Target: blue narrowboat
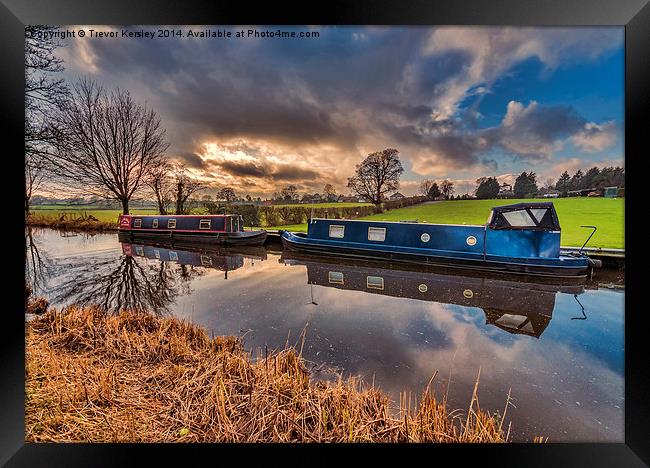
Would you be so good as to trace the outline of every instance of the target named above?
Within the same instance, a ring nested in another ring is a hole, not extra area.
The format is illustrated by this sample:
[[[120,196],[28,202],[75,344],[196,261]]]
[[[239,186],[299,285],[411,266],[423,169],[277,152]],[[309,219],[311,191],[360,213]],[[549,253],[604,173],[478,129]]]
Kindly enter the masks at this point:
[[[280,232],[285,249],[315,254],[330,254],[361,258],[378,258],[437,266],[450,266],[513,274],[561,277],[586,277],[594,267],[600,267],[600,262],[580,253],[564,255],[560,253],[560,225],[554,206],[551,202],[515,204],[493,208],[485,225],[447,225],[411,222],[394,222],[363,220],[323,219],[309,219],[307,233]]]
[[[253,231],[245,231],[242,215],[119,215],[119,231],[127,234],[133,239],[162,239],[223,245],[261,245],[265,242],[267,234],[265,230]]]

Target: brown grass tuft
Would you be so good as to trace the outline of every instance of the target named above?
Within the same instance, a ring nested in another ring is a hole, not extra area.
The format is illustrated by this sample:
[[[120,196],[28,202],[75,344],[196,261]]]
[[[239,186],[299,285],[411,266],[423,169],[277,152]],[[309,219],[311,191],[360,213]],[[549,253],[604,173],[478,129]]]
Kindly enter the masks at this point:
[[[114,231],[118,230],[117,220],[113,222],[100,221],[92,215],[72,217],[65,214],[58,217],[53,217],[30,213],[26,220],[28,226],[46,227],[74,231]]]
[[[51,310],[27,323],[26,398],[26,440],[30,442],[50,441],[121,442],[498,442],[506,442],[501,419],[480,410],[474,395],[467,414],[461,417],[426,390],[419,404],[411,407],[410,396],[403,396],[399,409],[394,408],[387,395],[352,378],[333,382],[313,382],[297,350],[291,347],[252,359],[236,337],[219,337],[210,339],[202,329],[174,318],[158,318],[143,314],[124,311],[116,315],[108,315],[95,308],[70,308],[61,311]]]

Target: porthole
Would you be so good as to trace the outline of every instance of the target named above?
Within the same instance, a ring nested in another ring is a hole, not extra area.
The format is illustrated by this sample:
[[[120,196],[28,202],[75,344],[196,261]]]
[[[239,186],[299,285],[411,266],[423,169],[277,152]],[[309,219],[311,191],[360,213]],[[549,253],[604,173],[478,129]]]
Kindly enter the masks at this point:
[[[474,294],[472,290],[470,289],[466,289],[463,291],[463,295],[464,297],[469,299],[473,297]]]
[[[422,293],[426,293],[428,290],[428,288],[426,284],[421,284],[418,286],[418,290]]]
[[[477,241],[476,237],[472,236],[468,236],[466,240],[467,245],[472,246],[474,246],[477,242]]]
[[[429,242],[430,240],[430,235],[427,233],[423,233],[420,238],[422,242]]]

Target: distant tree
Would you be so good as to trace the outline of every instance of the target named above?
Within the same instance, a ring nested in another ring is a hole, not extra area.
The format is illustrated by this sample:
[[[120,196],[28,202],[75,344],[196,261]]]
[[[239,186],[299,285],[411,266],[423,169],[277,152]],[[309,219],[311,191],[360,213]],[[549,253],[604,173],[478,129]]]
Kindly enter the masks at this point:
[[[536,174],[532,171],[528,173],[524,172],[520,175],[519,175],[515,181],[515,184],[513,190],[515,198],[522,198],[533,197],[537,195],[538,189],[536,182]]]
[[[361,197],[363,197],[376,206],[380,207],[387,193],[399,189],[399,180],[403,170],[402,164],[399,159],[399,151],[393,148],[389,148],[382,151],[372,153],[367,156],[361,163],[356,166],[355,174],[348,181],[347,186]]]
[[[233,188],[229,187],[224,187],[217,192],[217,198],[221,200],[226,200],[227,204],[231,204],[237,197],[237,196]]]
[[[440,189],[441,193],[447,201],[448,200],[449,200],[455,190],[453,182],[450,181],[446,179],[441,182]]]
[[[500,185],[495,177],[483,177],[476,180],[478,186],[475,193],[477,199],[491,199],[496,198],[500,190]]]
[[[585,188],[583,178],[583,172],[579,169],[571,178],[569,182],[570,191],[571,190],[581,190]]]
[[[167,207],[172,203],[174,196],[174,189],[172,177],[173,165],[167,161],[163,161],[158,166],[151,169],[147,175],[145,182],[153,194],[157,204],[159,214],[163,215],[167,214]]]
[[[594,178],[594,183],[597,188],[601,188],[611,186],[625,187],[625,173],[624,168],[618,167],[604,167],[600,172],[597,177]]]
[[[192,178],[188,173],[184,165],[180,164],[174,167],[174,175],[175,203],[176,205],[175,214],[180,215],[189,213],[189,200],[192,195],[205,188],[204,184],[196,179]]]
[[[250,194],[247,194],[245,198],[247,202],[251,202],[252,200],[252,198]]]
[[[72,98],[57,118],[62,128],[63,138],[56,143],[56,153],[47,159],[52,165],[57,180],[70,187],[105,198],[119,199],[124,214],[129,214],[129,202],[135,193],[144,188],[146,180],[151,172],[165,161],[164,154],[169,145],[165,140],[165,131],[157,114],[151,109],[135,102],[128,91],[117,89],[108,94],[99,84],[87,79],[81,79],[73,87]]]
[[[564,171],[560,177],[555,185],[555,189],[559,192],[561,197],[566,197],[568,192],[570,189],[570,176],[567,171]]]
[[[282,188],[280,195],[280,199],[287,202],[292,202],[298,200],[297,186],[291,184]]]
[[[597,167],[591,167],[585,174],[583,178],[583,188],[587,189],[595,187],[595,181],[600,173],[600,169]]]
[[[418,188],[419,193],[423,196],[428,197],[430,191],[432,186],[435,182],[433,180],[429,179],[425,179],[420,182],[419,189]]]
[[[431,200],[433,200],[441,196],[441,192],[437,183],[433,182],[430,187],[427,193],[427,198]]]
[[[324,187],[324,194],[327,200],[327,201],[332,202],[337,200],[337,195],[336,191],[333,186],[334,185],[327,183]]]

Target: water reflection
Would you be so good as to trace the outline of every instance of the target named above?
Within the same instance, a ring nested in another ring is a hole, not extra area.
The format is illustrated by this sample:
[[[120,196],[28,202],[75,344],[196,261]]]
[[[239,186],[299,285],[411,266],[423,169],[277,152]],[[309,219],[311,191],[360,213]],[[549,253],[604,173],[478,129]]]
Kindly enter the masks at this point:
[[[383,268],[377,264],[338,259],[334,261],[322,257],[316,258],[285,251],[279,261],[291,265],[304,265],[307,270],[307,280],[309,284],[347,290],[362,291],[367,293],[479,308],[485,313],[486,322],[510,333],[522,334],[539,338],[551,321],[557,292],[568,293],[576,296],[585,292],[584,284],[560,284],[533,282],[476,275],[472,276],[435,272],[415,267],[396,269]]]
[[[458,271],[419,270],[403,266],[276,254],[263,248],[236,251],[231,249],[195,250],[176,244],[120,244],[115,234],[67,237],[49,229],[34,231],[27,261],[40,257],[41,280],[38,292],[58,307],[75,302],[101,303],[106,308],[133,307],[166,312],[201,325],[215,335],[243,335],[248,349],[277,348],[296,343],[301,332],[306,329],[303,356],[312,363],[314,376],[330,365],[347,375],[360,375],[398,399],[401,391],[421,392],[435,371],[437,395],[448,393],[451,407],[464,408],[471,397],[477,372],[481,367],[480,407],[501,412],[509,389],[517,405],[508,410],[515,440],[529,440],[535,435],[544,435],[555,441],[623,441],[624,380],[623,375],[624,337],[623,291],[606,285],[617,281],[599,272],[595,281],[572,284],[529,282],[514,279],[462,274]]]
[[[267,258],[265,249],[260,247],[223,248],[188,250],[181,250],[175,245],[159,242],[150,244],[121,242],[122,250],[125,256],[132,257],[141,257],[158,260],[163,263],[168,262],[175,262],[183,267],[204,267],[224,271],[224,279],[228,279],[228,272],[243,267],[245,258],[256,260],[263,260]]]

